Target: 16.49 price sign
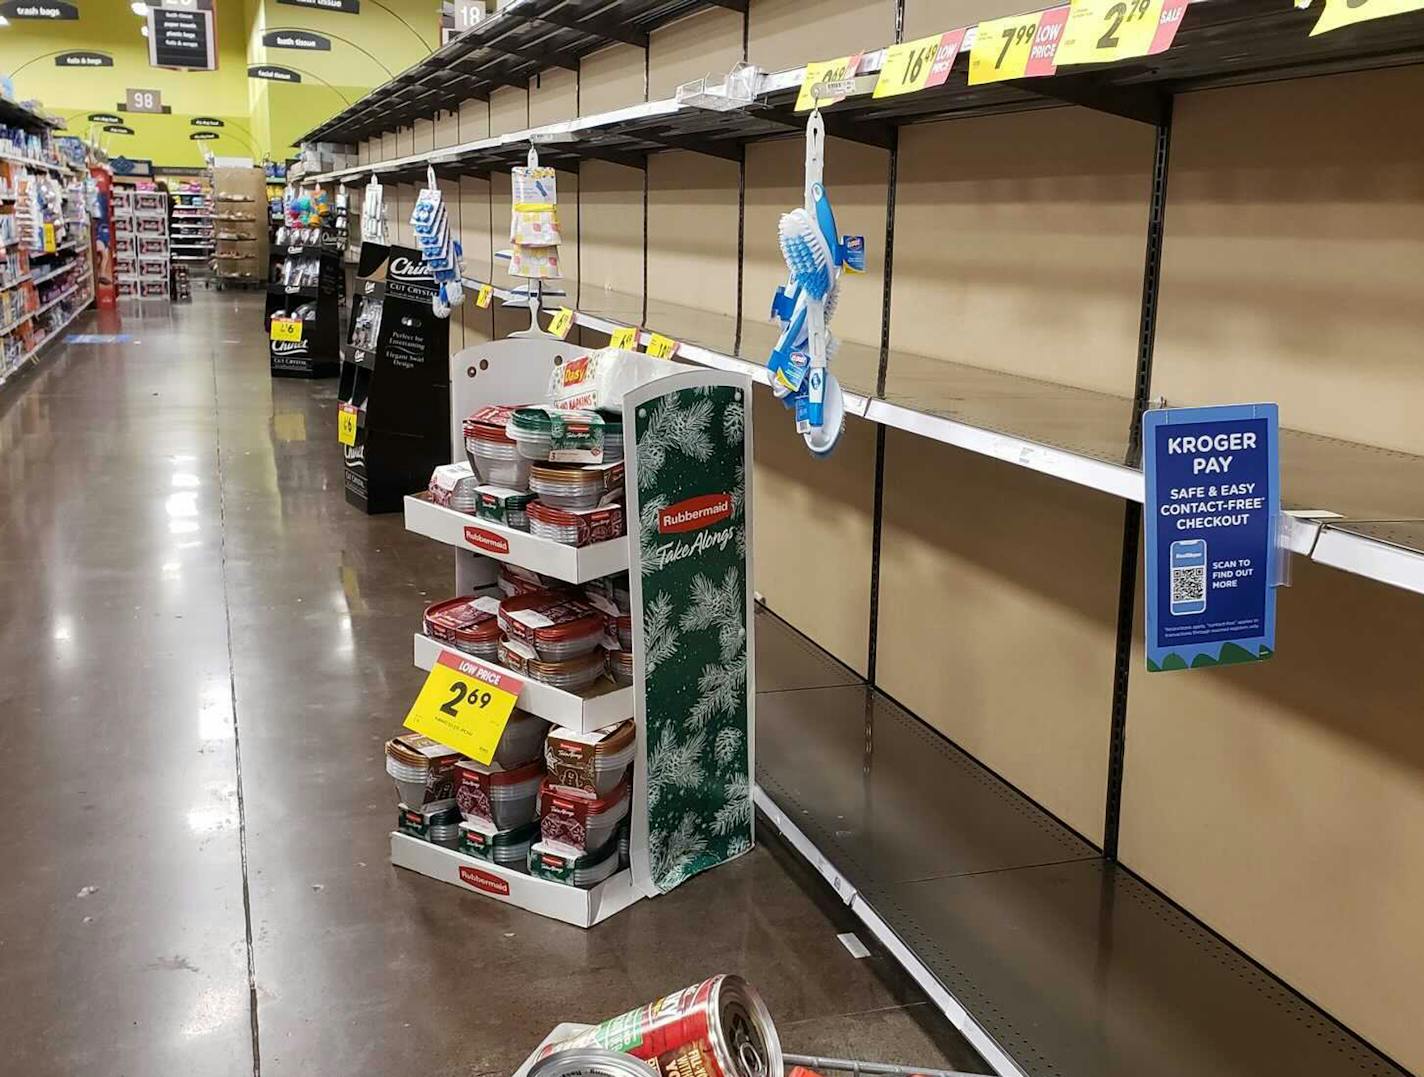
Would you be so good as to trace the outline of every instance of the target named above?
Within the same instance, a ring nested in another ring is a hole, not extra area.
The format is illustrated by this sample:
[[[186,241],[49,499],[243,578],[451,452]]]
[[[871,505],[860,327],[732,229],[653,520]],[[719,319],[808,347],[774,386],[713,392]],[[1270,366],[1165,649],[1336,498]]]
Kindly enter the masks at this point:
[[[1144,512],[1147,667],[1151,671],[1198,668],[1267,659],[1275,650],[1275,582],[1277,522],[1280,514],[1277,405],[1249,404],[1235,406],[1150,410],[1143,417],[1145,495]]]
[[[490,764],[524,682],[507,671],[479,661],[442,651],[405,720],[404,725],[468,756],[481,764]]]

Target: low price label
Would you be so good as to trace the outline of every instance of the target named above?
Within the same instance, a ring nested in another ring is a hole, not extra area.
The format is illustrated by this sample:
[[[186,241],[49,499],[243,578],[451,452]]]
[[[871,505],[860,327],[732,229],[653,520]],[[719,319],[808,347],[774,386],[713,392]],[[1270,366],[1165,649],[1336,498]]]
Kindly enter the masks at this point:
[[[1074,0],[1055,58],[1058,65],[1111,62],[1160,53],[1170,47],[1187,9],[1187,0]]]
[[[566,338],[573,324],[574,318],[574,311],[567,307],[559,307],[552,317],[549,326],[549,333],[561,339]]]
[[[57,249],[57,244],[54,224],[46,222],[43,226],[42,240],[43,250],[47,253],[54,253]]]
[[[654,333],[650,338],[646,353],[654,357],[664,359],[671,359],[676,352],[679,344],[673,339]]]
[[[1321,16],[1311,31],[1311,37],[1361,22],[1424,9],[1424,0],[1326,0]]]
[[[338,440],[340,444],[348,446],[355,446],[358,421],[358,409],[353,405],[346,403],[340,403],[338,410]]]
[[[478,308],[483,309],[489,308],[492,298],[492,286],[487,283],[481,285],[476,294],[476,304]]]
[[[626,350],[637,350],[639,333],[637,327],[621,327],[613,330],[610,339],[610,347]]]
[[[873,93],[873,98],[891,97],[915,92],[945,84],[967,30],[959,29],[942,34],[893,45],[888,50]]]
[[[461,656],[442,652],[405,719],[405,727],[430,737],[485,765],[490,764],[524,682],[507,671]]]
[[[801,87],[793,111],[800,112],[809,111],[819,105],[827,105],[835,103],[838,99],[833,97],[818,99],[812,94],[815,86],[824,83],[839,83],[853,77],[858,67],[862,54],[858,53],[830,60],[809,63],[806,67]]]
[[[272,319],[270,333],[271,341],[298,342],[302,339],[303,322],[299,319]]]
[[[1056,53],[1070,9],[1066,5],[1044,11],[979,22],[971,51],[968,84],[975,85],[1020,78],[1050,76],[1056,72]]]

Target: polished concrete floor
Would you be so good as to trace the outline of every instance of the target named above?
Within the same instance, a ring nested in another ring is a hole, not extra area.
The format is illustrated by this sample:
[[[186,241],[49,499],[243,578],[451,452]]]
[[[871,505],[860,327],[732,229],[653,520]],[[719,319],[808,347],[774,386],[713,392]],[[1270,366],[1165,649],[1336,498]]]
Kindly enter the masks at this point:
[[[792,854],[768,840],[751,855],[585,933],[390,867],[386,859],[395,798],[382,766],[382,742],[396,729],[423,676],[411,666],[410,642],[422,605],[454,587],[449,552],[404,532],[398,516],[367,518],[343,503],[332,382],[273,381],[267,374],[259,295],[199,293],[191,305],[82,318],[72,332],[129,334],[128,341],[60,344],[38,371],[0,389],[0,815],[0,1071],[25,1075],[508,1074],[555,1022],[610,1015],[719,971],[739,972],[764,992],[787,1050],[976,1069],[975,1055],[881,952],[857,961],[836,936],[854,926]]]

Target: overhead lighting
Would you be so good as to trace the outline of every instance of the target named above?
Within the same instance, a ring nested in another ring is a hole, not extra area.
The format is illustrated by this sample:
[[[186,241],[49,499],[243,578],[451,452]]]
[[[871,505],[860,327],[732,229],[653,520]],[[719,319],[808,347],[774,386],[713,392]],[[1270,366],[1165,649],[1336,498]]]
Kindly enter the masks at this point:
[[[141,0],[134,0],[130,5],[131,10],[135,15],[146,18],[149,13],[149,4]]]
[[[142,36],[147,37],[149,36],[149,31],[147,25],[141,26],[141,32]]]

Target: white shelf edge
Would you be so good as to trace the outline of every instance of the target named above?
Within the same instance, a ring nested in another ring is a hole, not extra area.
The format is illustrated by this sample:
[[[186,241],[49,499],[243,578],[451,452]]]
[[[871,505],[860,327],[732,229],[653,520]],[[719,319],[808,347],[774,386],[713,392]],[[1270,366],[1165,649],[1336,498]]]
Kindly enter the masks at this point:
[[[407,495],[404,500],[404,516],[406,529],[463,550],[519,566],[572,583],[580,583],[627,570],[630,562],[627,536],[583,547],[576,547],[541,538],[435,504],[421,497]],[[465,535],[468,527],[495,537],[496,544],[481,546],[470,542]]]
[[[56,339],[84,312],[86,308],[82,307],[72,314],[54,330],[17,361],[11,369],[0,376],[0,387],[17,373],[29,362],[39,355],[45,347]]]
[[[584,889],[539,878],[445,848],[397,831],[391,831],[391,864],[483,896],[579,927],[591,927],[635,903],[643,895],[633,886],[631,869],[623,869],[595,887]]]
[[[837,895],[930,998],[949,1022],[971,1043],[999,1077],[1027,1077],[1027,1073],[1007,1054],[974,1017],[913,953],[875,911],[870,904],[833,865],[757,783],[753,790],[755,804],[772,826],[831,887]]]
[[[529,713],[566,728],[588,733],[618,723],[634,716],[634,697],[632,687],[620,687],[599,695],[586,698],[536,680],[526,679],[518,699],[518,706]],[[413,658],[415,667],[428,671],[433,667],[442,652],[447,652],[463,660],[504,673],[510,672],[499,666],[447,646],[420,633],[414,633]]]
[[[1424,595],[1424,556],[1419,553],[1365,536],[1341,530],[1326,522],[1321,528],[1310,556],[1315,562],[1399,588]]]

